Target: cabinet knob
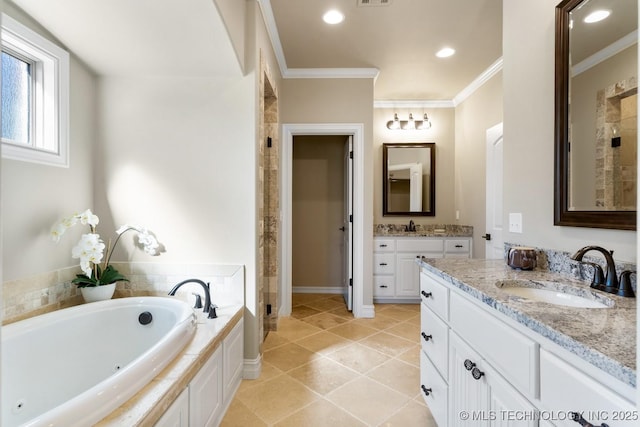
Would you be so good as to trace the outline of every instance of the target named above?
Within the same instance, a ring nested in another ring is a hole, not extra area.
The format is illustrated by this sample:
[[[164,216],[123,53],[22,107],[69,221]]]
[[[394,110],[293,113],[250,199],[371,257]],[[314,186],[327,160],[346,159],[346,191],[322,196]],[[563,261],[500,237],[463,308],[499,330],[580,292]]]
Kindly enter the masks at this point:
[[[475,380],[480,380],[481,377],[485,375],[484,372],[480,371],[477,367],[474,367],[471,372],[472,375]]]
[[[421,385],[421,388],[426,396],[428,396],[432,393],[432,389],[431,388],[427,388],[425,385]]]
[[[384,248],[388,246],[387,244],[380,244],[379,247]]]
[[[381,285],[378,287],[383,288],[388,288],[388,285]]]
[[[590,423],[586,420],[584,419],[580,413],[576,412],[569,412],[569,418],[582,426],[605,427],[609,427],[609,425],[603,422],[600,426],[596,426],[595,424]]]
[[[431,292],[427,292],[423,290],[422,292],[421,290],[421,294],[426,298],[428,298],[432,296],[432,293]]]
[[[386,263],[381,263],[378,265],[382,266],[386,266],[388,264]]]
[[[469,359],[466,359],[464,362],[464,366],[467,371],[470,371],[477,365]]]
[[[458,244],[454,246],[457,248],[463,248],[463,245]]]
[[[421,333],[421,334],[424,340],[428,342],[431,339],[433,339],[432,335],[428,335],[424,332]]]

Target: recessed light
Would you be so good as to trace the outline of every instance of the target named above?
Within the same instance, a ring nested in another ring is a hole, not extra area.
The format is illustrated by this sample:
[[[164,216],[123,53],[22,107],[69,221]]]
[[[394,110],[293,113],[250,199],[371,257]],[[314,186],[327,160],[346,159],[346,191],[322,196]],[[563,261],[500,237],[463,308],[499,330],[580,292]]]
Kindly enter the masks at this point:
[[[585,23],[593,23],[601,21],[605,19],[609,16],[611,12],[607,10],[596,10],[585,17],[584,20]]]
[[[452,56],[454,53],[455,55],[455,50],[451,48],[447,47],[445,47],[436,53],[436,56],[440,58],[444,58]]]
[[[334,25],[340,23],[344,20],[344,15],[340,12],[339,11],[334,9],[327,12],[323,15],[323,20],[328,24]]]

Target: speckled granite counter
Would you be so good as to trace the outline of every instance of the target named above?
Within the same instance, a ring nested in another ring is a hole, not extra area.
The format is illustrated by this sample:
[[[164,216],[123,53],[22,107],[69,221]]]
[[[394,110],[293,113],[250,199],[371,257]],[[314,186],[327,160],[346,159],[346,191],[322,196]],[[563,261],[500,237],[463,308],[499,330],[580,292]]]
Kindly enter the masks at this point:
[[[423,225],[417,224],[415,225],[416,231],[406,231],[407,225],[395,224],[374,224],[374,236],[379,237],[383,236],[406,237],[473,237],[473,226],[455,225],[442,225],[438,224],[434,225]]]
[[[467,294],[552,341],[623,382],[634,387],[636,383],[636,299],[622,297],[590,289],[588,283],[556,273],[538,270],[526,271],[514,270],[507,266],[503,260],[463,259],[422,259],[421,266]],[[573,308],[528,300],[508,294],[497,287],[496,282],[500,280],[524,280],[556,282],[574,286],[586,287],[590,291],[611,299],[614,303],[614,307],[604,308]]]
[[[192,340],[178,356],[162,371],[133,397],[97,424],[98,427],[132,426],[153,426],[190,382],[232,329],[240,320],[243,315],[243,306],[238,304],[228,306],[220,305],[217,311],[219,317],[215,319],[207,319],[199,309],[197,315],[197,325],[196,332]]]

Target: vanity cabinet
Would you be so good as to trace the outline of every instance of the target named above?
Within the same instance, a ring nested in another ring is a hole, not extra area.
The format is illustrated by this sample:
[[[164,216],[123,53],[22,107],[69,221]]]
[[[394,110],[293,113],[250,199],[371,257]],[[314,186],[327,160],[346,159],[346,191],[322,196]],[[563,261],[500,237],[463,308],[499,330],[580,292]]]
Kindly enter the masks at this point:
[[[178,397],[165,412],[155,425],[155,427],[189,427],[189,389],[187,386]]]
[[[414,302],[418,300],[420,287],[419,280],[419,267],[416,263],[417,259],[424,257],[431,258],[443,258],[447,257],[471,258],[471,238],[419,237],[406,237],[374,237],[374,286],[373,295],[376,302],[394,302],[399,301]]]
[[[632,402],[634,391],[628,389],[617,380],[561,347],[477,301],[471,296],[427,270],[420,270],[421,318],[421,350],[420,354],[421,386],[423,397],[439,427],[456,426],[512,426],[571,427],[579,425],[569,418],[569,411],[581,412],[586,420],[596,426],[606,423],[611,427],[639,425],[638,412]]]

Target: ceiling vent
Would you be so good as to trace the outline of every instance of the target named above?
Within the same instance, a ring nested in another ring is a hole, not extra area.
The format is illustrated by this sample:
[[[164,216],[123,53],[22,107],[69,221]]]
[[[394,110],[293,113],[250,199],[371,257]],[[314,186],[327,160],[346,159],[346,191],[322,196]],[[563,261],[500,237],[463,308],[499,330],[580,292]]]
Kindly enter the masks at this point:
[[[392,0],[357,0],[357,3],[358,7],[363,7],[382,6],[387,6],[391,4]]]

